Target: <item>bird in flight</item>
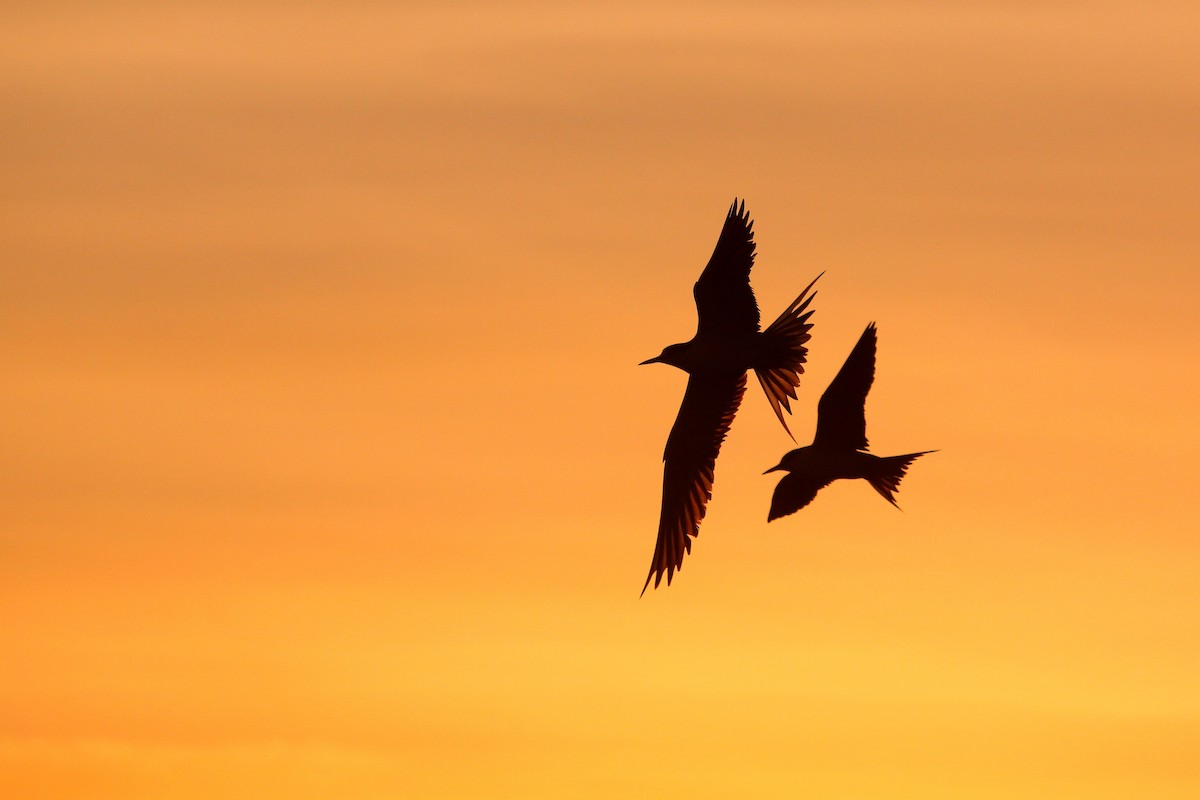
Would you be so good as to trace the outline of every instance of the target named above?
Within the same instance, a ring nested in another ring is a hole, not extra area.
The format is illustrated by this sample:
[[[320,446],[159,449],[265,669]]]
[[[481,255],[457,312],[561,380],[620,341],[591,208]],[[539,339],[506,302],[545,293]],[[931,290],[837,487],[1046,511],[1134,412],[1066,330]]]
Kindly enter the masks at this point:
[[[683,400],[665,447],[662,505],[654,555],[642,594],[653,578],[656,589],[665,572],[668,586],[690,548],[711,497],[715,461],[743,396],[747,371],[753,369],[780,423],[788,430],[782,411],[792,412],[788,401],[795,398],[807,353],[811,316],[809,292],[816,278],[767,329],[760,331],[760,314],[749,280],[755,256],[752,224],[743,203],[733,200],[715,248],[693,290],[698,316],[697,333],[687,342],[666,346],[661,354],[642,363],[666,363],[688,372],[689,377]]]
[[[844,364],[819,401],[817,427],[813,444],[788,452],[778,464],[763,474],[784,469],[788,474],[780,480],[773,494],[768,521],[794,513],[812,501],[820,489],[839,479],[865,479],[881,496],[898,508],[894,495],[909,465],[920,456],[934,451],[925,451],[890,457],[880,457],[867,452],[868,442],[865,432],[865,401],[874,377],[877,335],[875,326],[872,322],[867,327]]]

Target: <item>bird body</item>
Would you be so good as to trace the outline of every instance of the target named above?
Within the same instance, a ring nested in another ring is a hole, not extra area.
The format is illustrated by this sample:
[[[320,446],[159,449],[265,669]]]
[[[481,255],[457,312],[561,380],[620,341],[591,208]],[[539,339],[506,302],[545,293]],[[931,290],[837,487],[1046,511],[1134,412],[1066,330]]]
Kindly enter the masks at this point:
[[[782,411],[788,411],[804,369],[810,335],[810,284],[768,328],[760,331],[760,313],[748,280],[755,256],[752,225],[743,205],[735,201],[730,208],[716,246],[693,291],[698,313],[697,332],[690,341],[666,346],[659,355],[641,363],[666,363],[689,373],[685,394],[665,447],[662,503],[656,545],[643,593],[653,577],[656,588],[665,574],[668,585],[690,548],[711,497],[715,461],[745,392],[747,371],[754,371],[780,423],[788,430]]]
[[[665,363],[692,374],[720,374],[732,371],[744,373],[750,370],[766,370],[779,361],[773,335],[764,332],[755,331],[748,334],[696,336],[687,342],[669,345],[660,356],[642,363]]]
[[[781,461],[779,467],[788,471],[805,473],[828,483],[838,479],[865,479],[870,475],[879,457],[864,451],[810,445],[789,451]]]
[[[890,457],[880,457],[867,452],[868,442],[865,432],[865,399],[873,382],[877,337],[873,322],[867,327],[839,372],[823,395],[818,406],[818,422],[813,444],[789,451],[778,464],[763,474],[781,470],[789,472],[778,484],[773,494],[768,522],[795,512],[813,500],[819,490],[838,479],[864,479],[891,504],[898,507],[894,496],[909,465],[918,457],[933,451],[926,451]]]

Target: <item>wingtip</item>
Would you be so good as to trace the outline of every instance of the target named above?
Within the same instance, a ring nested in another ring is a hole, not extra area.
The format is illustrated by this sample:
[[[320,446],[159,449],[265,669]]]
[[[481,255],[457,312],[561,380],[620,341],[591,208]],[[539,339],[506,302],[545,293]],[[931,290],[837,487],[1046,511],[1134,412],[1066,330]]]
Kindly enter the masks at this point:
[[[646,580],[640,593],[639,598],[643,596],[650,585],[651,578],[654,578],[654,588],[657,589],[662,581],[663,573],[661,570],[656,572],[656,568],[652,566],[648,573]],[[670,585],[673,570],[667,571],[667,585]]]
[[[809,293],[817,282],[825,273],[824,269],[805,287],[797,298],[796,304],[799,304],[801,300],[807,298],[805,304],[805,305],[817,296],[817,292],[812,292],[811,296]]]
[[[776,415],[788,436],[792,439],[794,443],[798,443],[793,433],[792,433],[782,412],[781,406],[772,402]],[[789,407],[788,411],[791,413]]]

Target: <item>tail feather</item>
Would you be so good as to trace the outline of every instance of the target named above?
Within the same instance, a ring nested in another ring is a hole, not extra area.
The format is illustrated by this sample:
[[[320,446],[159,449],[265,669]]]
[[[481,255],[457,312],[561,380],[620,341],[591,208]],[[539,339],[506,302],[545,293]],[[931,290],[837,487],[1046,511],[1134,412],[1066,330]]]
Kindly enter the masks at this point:
[[[811,337],[810,331],[812,324],[809,320],[814,311],[809,306],[816,293],[809,294],[810,289],[822,275],[818,275],[771,325],[762,332],[763,350],[761,363],[753,369],[777,417],[790,436],[795,439],[787,425],[783,413],[784,409],[791,414],[790,401],[797,398],[795,388],[799,385],[808,351],[805,344]]]
[[[876,464],[876,473],[867,477],[868,482],[881,496],[894,506],[898,508],[894,495],[898,491],[900,483],[911,463],[918,457],[935,451],[924,451],[898,456],[879,458]]]

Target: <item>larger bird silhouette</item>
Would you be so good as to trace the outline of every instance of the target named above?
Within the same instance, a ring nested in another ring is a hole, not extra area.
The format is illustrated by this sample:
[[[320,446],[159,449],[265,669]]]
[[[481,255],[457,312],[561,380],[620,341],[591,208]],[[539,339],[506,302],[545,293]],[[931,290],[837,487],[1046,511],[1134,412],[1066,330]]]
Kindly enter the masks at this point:
[[[789,472],[778,484],[773,494],[768,521],[794,513],[811,502],[820,489],[839,479],[865,479],[882,497],[898,508],[894,496],[909,465],[920,456],[934,451],[925,451],[890,457],[879,457],[868,452],[868,442],[865,432],[865,401],[874,377],[877,337],[875,325],[871,323],[867,327],[844,364],[819,401],[817,429],[812,444],[787,453],[779,463],[763,474],[783,469]]]
[[[811,326],[809,304],[814,280],[766,330],[760,331],[760,314],[749,280],[755,256],[752,223],[743,204],[734,199],[713,253],[693,289],[699,319],[696,334],[687,342],[666,346],[660,355],[641,363],[666,363],[689,373],[685,395],[665,447],[662,505],[654,556],[642,591],[643,595],[652,577],[657,588],[665,572],[668,585],[696,536],[711,496],[715,461],[744,394],[747,372],[753,369],[780,423],[788,430],[782,411],[788,411],[803,372]]]

